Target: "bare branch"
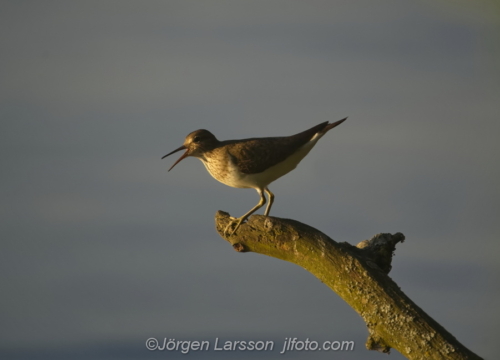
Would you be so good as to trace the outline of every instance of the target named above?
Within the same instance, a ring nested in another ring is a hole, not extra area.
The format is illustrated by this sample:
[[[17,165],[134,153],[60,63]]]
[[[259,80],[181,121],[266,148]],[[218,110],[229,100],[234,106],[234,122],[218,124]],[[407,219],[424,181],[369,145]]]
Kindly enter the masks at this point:
[[[404,240],[404,234],[379,234],[354,246],[347,243],[337,243],[318,230],[294,220],[258,215],[254,215],[231,236],[225,236],[224,231],[231,220],[228,213],[220,211],[216,215],[216,227],[219,234],[239,252],[256,252],[294,263],[309,271],[344,299],[364,320],[368,328],[369,335],[366,345],[368,349],[388,352],[392,347],[409,359],[481,359],[460,343],[448,332],[407,297],[387,274],[391,269],[391,259],[397,243]]]

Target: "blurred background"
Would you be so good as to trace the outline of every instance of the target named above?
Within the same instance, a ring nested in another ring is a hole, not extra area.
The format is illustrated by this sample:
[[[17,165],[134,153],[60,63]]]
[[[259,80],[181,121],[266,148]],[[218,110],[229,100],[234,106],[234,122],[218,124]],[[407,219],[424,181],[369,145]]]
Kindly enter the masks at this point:
[[[160,157],[180,146],[188,132],[205,127],[221,139],[291,135],[328,120],[350,119],[324,137],[296,170],[269,186],[276,196],[271,215],[295,219],[319,229],[336,240],[355,244],[380,232],[403,232],[408,240],[398,246],[390,275],[408,296],[471,350],[486,358],[495,358],[500,299],[498,254],[500,249],[500,142],[500,5],[494,1],[291,1],[178,1],[4,1],[0,3],[0,136],[1,158],[0,217],[0,358],[5,359],[144,359],[165,357],[270,359],[304,357],[304,351],[278,355],[285,337],[315,340],[353,340],[356,348],[351,352],[307,352],[307,358],[385,359],[387,355],[366,351],[367,330],[360,316],[316,278],[298,266],[260,255],[236,253],[214,230],[214,214],[220,209],[239,217],[259,201],[255,190],[230,188],[212,179],[198,159],[186,159],[167,173],[178,154],[161,161]],[[148,351],[144,342],[151,337],[185,340],[275,340],[275,352],[191,353]],[[390,359],[404,358],[394,350]]]

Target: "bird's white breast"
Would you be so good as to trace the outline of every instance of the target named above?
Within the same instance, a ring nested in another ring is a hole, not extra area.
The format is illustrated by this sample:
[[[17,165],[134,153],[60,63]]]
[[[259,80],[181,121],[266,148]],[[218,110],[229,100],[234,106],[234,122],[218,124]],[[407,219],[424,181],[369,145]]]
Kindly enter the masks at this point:
[[[200,158],[200,159],[212,177],[224,184],[232,187],[241,188],[253,188],[252,184],[247,184],[243,179],[245,175],[239,171],[236,165],[231,160],[231,158],[228,153],[221,162],[220,159],[204,158]]]

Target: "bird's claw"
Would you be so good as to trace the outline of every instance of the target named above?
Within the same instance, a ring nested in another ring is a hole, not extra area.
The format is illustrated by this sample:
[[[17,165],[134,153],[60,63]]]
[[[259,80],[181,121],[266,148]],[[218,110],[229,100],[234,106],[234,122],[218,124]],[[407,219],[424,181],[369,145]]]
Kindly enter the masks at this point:
[[[229,236],[233,235],[240,226],[245,219],[246,218],[238,218],[230,217],[230,221],[226,228],[225,227],[224,234],[225,236]],[[234,226],[234,229],[231,228]]]

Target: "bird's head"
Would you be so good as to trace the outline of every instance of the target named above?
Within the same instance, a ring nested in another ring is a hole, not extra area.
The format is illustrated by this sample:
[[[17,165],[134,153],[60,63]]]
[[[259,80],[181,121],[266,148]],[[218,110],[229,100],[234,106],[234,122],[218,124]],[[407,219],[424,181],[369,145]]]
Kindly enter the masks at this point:
[[[162,157],[162,159],[174,153],[182,150],[186,150],[184,154],[174,163],[168,171],[169,171],[178,163],[186,157],[191,156],[201,158],[204,152],[211,150],[215,148],[219,142],[213,134],[206,130],[200,129],[193,132],[187,135],[185,139],[184,144],[180,147]]]

